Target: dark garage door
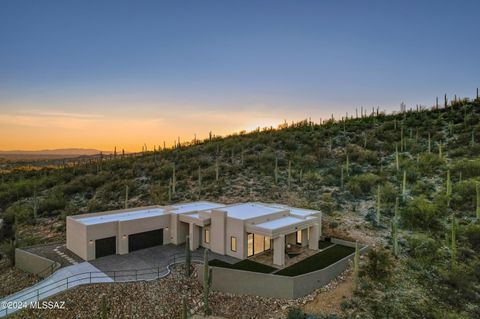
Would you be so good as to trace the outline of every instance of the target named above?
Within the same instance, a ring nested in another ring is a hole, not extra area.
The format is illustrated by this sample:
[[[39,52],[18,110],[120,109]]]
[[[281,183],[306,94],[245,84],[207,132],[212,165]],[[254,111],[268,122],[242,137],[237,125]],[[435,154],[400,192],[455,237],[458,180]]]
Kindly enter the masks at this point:
[[[137,250],[151,247],[163,244],[163,229],[160,229],[151,231],[139,233],[129,235],[129,252]]]
[[[105,256],[112,255],[116,253],[116,237],[114,236],[115,237],[111,237],[95,240],[95,257],[97,258]]]

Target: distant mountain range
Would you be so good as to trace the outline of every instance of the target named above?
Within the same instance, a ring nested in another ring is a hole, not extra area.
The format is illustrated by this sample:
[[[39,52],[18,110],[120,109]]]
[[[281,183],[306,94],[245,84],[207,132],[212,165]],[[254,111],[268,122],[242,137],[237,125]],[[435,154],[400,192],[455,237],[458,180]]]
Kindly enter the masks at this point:
[[[48,159],[69,158],[81,156],[89,156],[96,155],[100,153],[107,154],[111,154],[111,151],[102,151],[95,149],[69,148],[64,149],[38,150],[32,151],[22,150],[18,150],[0,151],[0,158],[4,158],[10,160],[23,160],[44,159]]]

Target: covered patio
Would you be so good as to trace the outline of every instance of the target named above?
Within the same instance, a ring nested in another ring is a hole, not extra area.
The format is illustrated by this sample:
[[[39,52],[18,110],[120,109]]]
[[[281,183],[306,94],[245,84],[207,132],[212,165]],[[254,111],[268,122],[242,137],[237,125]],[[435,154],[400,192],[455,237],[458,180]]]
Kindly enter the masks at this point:
[[[299,261],[318,252],[318,243],[320,236],[320,218],[312,216],[299,217],[285,216],[285,217],[257,224],[247,225],[247,257],[255,261],[281,268],[290,265]]]

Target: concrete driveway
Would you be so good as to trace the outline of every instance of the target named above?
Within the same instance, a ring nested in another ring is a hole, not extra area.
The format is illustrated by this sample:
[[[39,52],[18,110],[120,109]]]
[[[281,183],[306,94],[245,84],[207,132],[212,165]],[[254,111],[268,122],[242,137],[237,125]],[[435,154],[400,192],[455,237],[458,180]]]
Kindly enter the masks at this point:
[[[169,244],[167,245],[157,246],[132,252],[124,255],[113,255],[102,257],[89,262],[102,271],[109,273],[113,271],[131,270],[159,268],[162,269],[172,262],[175,256],[176,257],[184,256],[185,248],[184,244],[178,245]],[[220,255],[210,252],[209,253],[209,260],[218,259],[232,263],[240,261],[234,257]],[[203,260],[204,248],[200,248],[192,252],[192,258]]]

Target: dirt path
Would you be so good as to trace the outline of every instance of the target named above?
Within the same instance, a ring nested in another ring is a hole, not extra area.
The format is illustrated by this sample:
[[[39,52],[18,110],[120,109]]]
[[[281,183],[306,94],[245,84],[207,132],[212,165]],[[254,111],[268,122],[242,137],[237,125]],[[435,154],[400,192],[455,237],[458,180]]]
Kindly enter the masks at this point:
[[[340,304],[341,306],[342,301],[350,299],[352,296],[352,291],[353,287],[352,280],[352,276],[350,272],[343,282],[341,282],[333,289],[317,295],[314,300],[308,303],[303,306],[303,310],[307,313],[312,314],[322,314],[322,315],[335,313],[336,314],[342,313],[341,312]]]

